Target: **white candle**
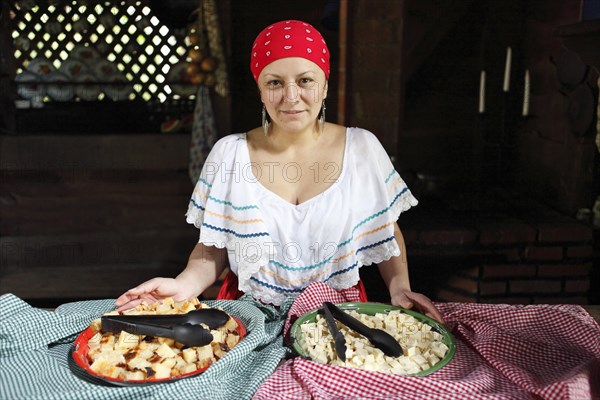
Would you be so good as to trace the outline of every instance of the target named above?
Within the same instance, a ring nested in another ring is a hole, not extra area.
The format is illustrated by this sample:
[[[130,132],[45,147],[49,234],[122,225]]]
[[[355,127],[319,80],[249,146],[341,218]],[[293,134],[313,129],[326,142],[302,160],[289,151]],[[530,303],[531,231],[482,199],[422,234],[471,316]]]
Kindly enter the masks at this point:
[[[512,51],[511,47],[507,47],[506,58],[505,70],[504,74],[503,89],[504,93],[509,91],[510,83],[511,63],[512,59]]]
[[[485,86],[486,74],[485,70],[482,70],[480,74],[480,78],[479,97],[479,105],[478,110],[480,114],[484,113],[485,111]]]
[[[529,71],[528,68],[525,72],[524,85],[524,94],[523,101],[522,116],[526,117],[529,113],[530,91],[530,78]]]

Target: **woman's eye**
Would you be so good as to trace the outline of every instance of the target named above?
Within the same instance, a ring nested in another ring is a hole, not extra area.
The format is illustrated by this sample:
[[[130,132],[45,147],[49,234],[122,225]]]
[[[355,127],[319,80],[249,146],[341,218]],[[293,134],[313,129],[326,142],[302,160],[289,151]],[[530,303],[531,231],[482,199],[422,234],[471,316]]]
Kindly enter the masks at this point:
[[[303,78],[300,80],[300,84],[307,86],[305,85],[309,85],[314,81],[310,78]]]
[[[277,80],[272,80],[267,82],[267,85],[272,87],[279,86],[281,85],[281,81]]]

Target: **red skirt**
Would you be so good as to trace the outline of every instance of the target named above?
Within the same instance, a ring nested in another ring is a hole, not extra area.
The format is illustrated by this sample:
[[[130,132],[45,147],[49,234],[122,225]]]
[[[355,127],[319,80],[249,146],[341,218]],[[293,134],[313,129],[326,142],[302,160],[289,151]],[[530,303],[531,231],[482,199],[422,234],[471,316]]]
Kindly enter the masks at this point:
[[[238,280],[237,276],[230,270],[225,278],[217,296],[217,300],[235,300],[241,297],[244,293],[238,289]],[[359,297],[361,302],[367,302],[367,296],[365,288],[361,280],[359,280],[358,284],[351,288],[351,289],[356,288],[359,292]],[[342,289],[341,292],[345,291],[350,289]]]

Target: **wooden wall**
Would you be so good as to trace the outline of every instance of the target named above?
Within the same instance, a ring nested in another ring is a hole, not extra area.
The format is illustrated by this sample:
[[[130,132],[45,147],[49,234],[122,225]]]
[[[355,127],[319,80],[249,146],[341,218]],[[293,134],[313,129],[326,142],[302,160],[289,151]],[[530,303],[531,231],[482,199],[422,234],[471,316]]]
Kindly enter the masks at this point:
[[[270,0],[259,3],[225,1],[226,48],[230,49],[231,99],[215,99],[220,135],[247,130],[260,124],[260,101],[248,67],[249,49],[257,33],[269,23],[286,18],[304,19],[318,27],[327,39],[333,57],[327,120],[336,121],[339,101],[344,103],[346,125],[364,127],[376,133],[407,179],[420,174],[437,178],[442,187],[460,194],[485,184],[488,176],[512,189],[520,190],[568,215],[586,204],[589,194],[595,190],[592,175],[594,161],[593,144],[574,134],[569,119],[570,102],[563,102],[555,65],[548,60],[562,48],[553,30],[576,19],[580,0],[484,1],[442,0],[423,1],[415,0],[341,0],[347,7],[345,98],[335,99],[338,82],[338,32],[322,24],[328,0],[317,0],[291,4]],[[115,297],[127,288],[156,275],[172,276],[182,269],[197,238],[197,230],[185,224],[184,216],[192,186],[187,174],[189,135],[132,134],[118,135],[81,135],[0,136],[0,293],[11,292],[28,299]],[[508,106],[513,117],[505,127],[517,144],[504,155],[498,169],[491,169],[494,153],[486,152],[483,139],[486,134],[497,135],[502,124],[505,102],[501,88],[506,45],[514,47],[514,69]],[[520,117],[524,68],[532,69],[532,114],[527,120]],[[479,71],[484,66],[489,72],[487,115],[477,114]]]
[[[574,216],[580,208],[592,208],[596,196],[600,195],[600,176],[594,176],[594,171],[600,164],[600,156],[594,142],[596,131],[595,122],[596,106],[598,99],[598,70],[582,61],[584,55],[567,48],[559,33],[559,27],[580,22],[581,2],[577,0],[552,1],[553,6],[545,9],[530,8],[525,21],[524,64],[531,71],[531,114],[523,124],[515,174],[515,185],[524,192],[546,201],[566,214]],[[590,32],[590,36],[600,34],[597,29],[595,33]],[[600,50],[597,46],[593,51],[596,55]]]
[[[346,81],[347,85],[345,92],[346,98],[339,101],[346,101],[346,112],[345,121],[347,126],[358,126],[369,130],[377,136],[390,154],[395,155],[399,137],[399,129],[403,84],[402,85],[403,35],[405,28],[405,0],[389,1],[384,0],[368,1],[348,1],[348,21]]]
[[[61,103],[48,104],[43,109],[22,111],[15,124],[14,114],[8,114],[4,106],[0,111],[0,205],[0,294],[10,292],[40,306],[53,306],[66,300],[114,297],[147,279],[157,276],[174,276],[182,270],[198,237],[198,229],[185,223],[185,215],[193,186],[188,175],[190,134],[158,134],[159,121],[153,124],[156,130],[141,130],[140,126],[149,126],[147,118],[161,118],[163,114],[150,115],[129,110],[145,111],[145,107],[135,103],[93,104],[89,107],[80,102],[64,108]],[[218,132],[223,136],[231,131],[231,97],[213,95],[213,104]],[[227,60],[230,64],[231,17],[230,0],[218,1],[223,39]],[[14,76],[15,64],[10,62],[11,76],[0,84],[11,89],[0,93],[0,102],[12,104],[15,96]],[[9,33],[5,32],[0,43],[2,55],[13,51]],[[35,129],[20,130],[18,121],[35,122],[26,125]],[[69,115],[57,119],[57,110],[68,115],[70,110],[74,115],[72,122]],[[105,128],[112,124],[120,126],[120,131]],[[8,18],[8,13],[4,12],[1,17]]]
[[[0,190],[0,293],[10,292],[23,298],[44,303],[45,299],[99,298],[116,296],[147,279],[158,275],[174,276],[184,267],[190,252],[197,240],[197,229],[184,223],[192,185],[187,174],[189,135],[140,134],[136,135],[62,135],[13,137],[0,135],[0,179],[2,183]]]

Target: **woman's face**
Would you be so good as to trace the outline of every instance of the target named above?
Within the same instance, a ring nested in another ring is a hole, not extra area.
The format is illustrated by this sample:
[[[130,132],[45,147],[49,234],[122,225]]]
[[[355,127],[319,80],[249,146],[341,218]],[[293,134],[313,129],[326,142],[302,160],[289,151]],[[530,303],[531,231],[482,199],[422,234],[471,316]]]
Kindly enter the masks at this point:
[[[314,127],[323,101],[327,94],[327,83],[324,72],[313,62],[299,57],[291,57],[277,60],[266,66],[259,75],[258,84],[262,100],[272,121],[278,128],[292,132],[299,132]]]

